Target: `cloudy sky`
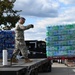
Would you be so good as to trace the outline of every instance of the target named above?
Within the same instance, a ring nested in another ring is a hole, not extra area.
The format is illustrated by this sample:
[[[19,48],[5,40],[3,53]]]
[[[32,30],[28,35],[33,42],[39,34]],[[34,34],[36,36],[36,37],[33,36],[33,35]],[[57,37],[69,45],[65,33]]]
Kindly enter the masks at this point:
[[[14,9],[21,10],[23,11],[19,13],[20,15],[21,16],[26,18],[26,23],[24,24],[25,26],[29,24],[34,24],[34,28],[32,29],[28,29],[30,30],[25,31],[25,39],[28,40],[45,40],[46,36],[46,27],[52,25],[59,25],[64,24],[62,25],[66,24],[75,23],[75,0],[16,0],[15,4]]]

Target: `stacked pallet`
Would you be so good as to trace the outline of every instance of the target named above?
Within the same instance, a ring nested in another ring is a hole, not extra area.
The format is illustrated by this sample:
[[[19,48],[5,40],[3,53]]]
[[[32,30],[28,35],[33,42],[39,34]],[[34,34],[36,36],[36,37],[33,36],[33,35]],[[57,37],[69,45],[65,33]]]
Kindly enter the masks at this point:
[[[75,56],[75,24],[67,24],[69,25],[64,25],[50,26],[47,27],[46,38],[46,51],[47,57],[55,57],[66,56],[70,57],[68,56]]]
[[[15,38],[15,32],[10,30],[2,30],[4,31],[0,31],[0,60],[2,57],[2,53],[5,48],[8,52],[8,58],[10,58],[12,56],[13,50],[15,47],[15,41],[14,36]]]

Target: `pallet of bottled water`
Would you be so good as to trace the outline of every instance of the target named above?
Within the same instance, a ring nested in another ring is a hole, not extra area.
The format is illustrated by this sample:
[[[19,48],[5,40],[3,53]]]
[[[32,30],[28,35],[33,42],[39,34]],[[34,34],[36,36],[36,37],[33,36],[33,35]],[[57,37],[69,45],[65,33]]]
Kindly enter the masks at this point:
[[[55,57],[66,56],[75,56],[75,24],[67,24],[65,25],[61,25],[51,26],[47,26],[46,29],[46,55],[49,57],[53,57],[57,56]]]
[[[8,57],[9,59],[12,55],[13,51],[15,47],[15,32],[11,30],[1,30],[0,33],[0,58],[2,58],[2,52],[5,48],[8,52]]]

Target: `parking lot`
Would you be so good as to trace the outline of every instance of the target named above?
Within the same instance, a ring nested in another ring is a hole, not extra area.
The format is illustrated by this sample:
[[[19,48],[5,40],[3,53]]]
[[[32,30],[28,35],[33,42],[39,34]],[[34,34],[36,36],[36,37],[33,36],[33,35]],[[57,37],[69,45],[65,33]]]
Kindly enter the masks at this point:
[[[48,73],[39,73],[39,75],[75,75],[75,67],[67,67],[66,65],[57,63],[53,63],[52,68],[52,72]]]

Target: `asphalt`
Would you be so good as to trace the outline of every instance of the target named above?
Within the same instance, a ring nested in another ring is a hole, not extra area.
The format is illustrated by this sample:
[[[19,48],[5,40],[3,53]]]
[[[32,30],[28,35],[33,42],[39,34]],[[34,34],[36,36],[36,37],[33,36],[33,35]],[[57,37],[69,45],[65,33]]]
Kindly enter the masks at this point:
[[[52,72],[42,73],[37,74],[39,75],[75,75],[75,67],[67,67],[66,65],[57,63],[53,63],[52,68]]]

